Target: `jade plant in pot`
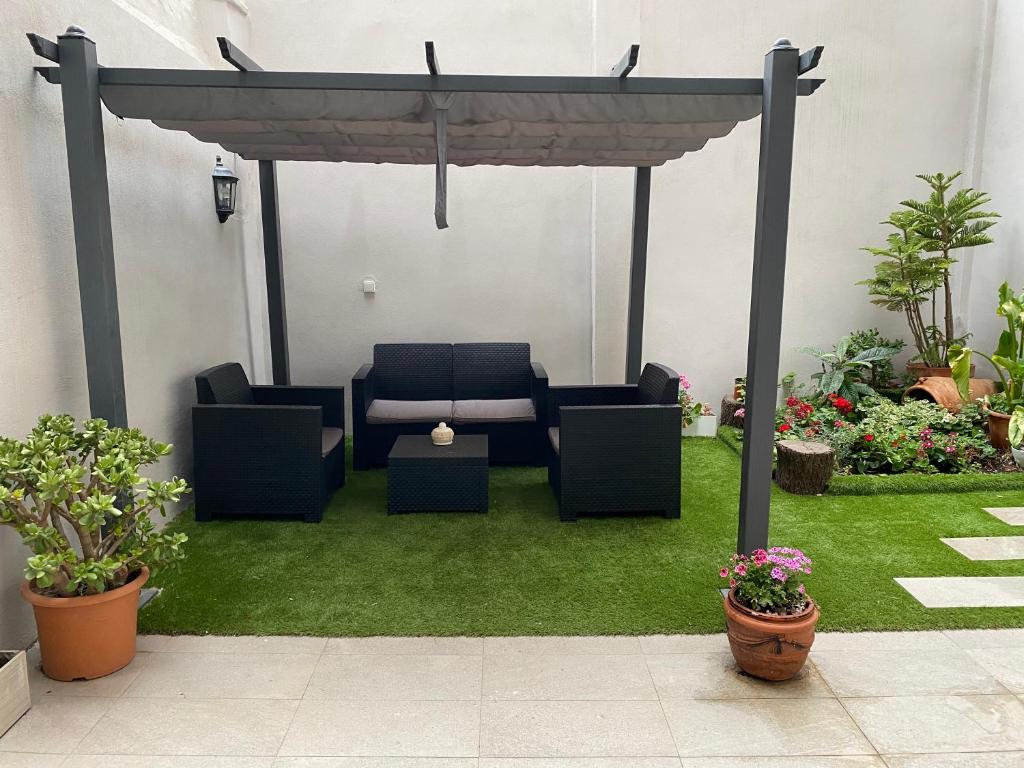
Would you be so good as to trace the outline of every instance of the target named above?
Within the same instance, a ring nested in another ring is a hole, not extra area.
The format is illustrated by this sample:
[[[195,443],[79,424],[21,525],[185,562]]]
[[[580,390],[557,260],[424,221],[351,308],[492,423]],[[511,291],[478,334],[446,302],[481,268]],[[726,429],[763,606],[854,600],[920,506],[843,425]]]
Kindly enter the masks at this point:
[[[21,594],[34,610],[44,673],[57,680],[89,679],[106,675],[128,664],[134,656],[139,591],[152,571],[182,558],[185,534],[157,531],[150,514],[165,514],[165,504],[176,502],[190,490],[183,479],[159,481],[140,476],[140,469],[171,453],[171,446],[148,438],[137,429],[110,428],[103,419],[88,419],[79,430],[70,415],[43,415],[25,440],[0,438],[0,524],[14,528],[32,553],[27,559]]]
[[[729,643],[737,665],[749,675],[771,681],[788,680],[797,675],[804,665],[812,645],[819,612],[817,607],[806,591],[803,578],[811,573],[811,560],[797,548],[774,547],[767,550],[757,549],[749,556],[735,553],[719,573],[721,578],[728,581],[729,589],[724,603]]]
[[[989,356],[967,347],[955,346],[950,349],[952,375],[962,399],[966,402],[970,396],[970,379],[973,355],[979,355],[991,364],[998,378],[998,392],[985,398],[985,408],[988,414],[990,443],[998,449],[1005,451],[1010,447],[1008,432],[1011,415],[1018,406],[1024,405],[1024,290],[1019,294],[1015,294],[1005,281],[999,288],[996,314],[1005,319],[1007,326],[1000,334],[996,350]]]

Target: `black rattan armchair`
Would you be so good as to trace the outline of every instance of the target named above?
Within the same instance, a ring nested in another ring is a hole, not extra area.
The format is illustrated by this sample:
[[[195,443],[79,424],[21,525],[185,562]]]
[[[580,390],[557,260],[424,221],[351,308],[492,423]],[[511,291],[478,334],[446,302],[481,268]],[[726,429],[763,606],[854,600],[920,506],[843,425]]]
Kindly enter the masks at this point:
[[[560,518],[564,521],[575,521],[579,515],[604,515],[622,513],[656,513],[672,519],[680,516],[681,443],[680,439],[681,409],[678,403],[679,374],[665,366],[647,363],[637,385],[553,386],[549,388],[549,481],[558,497]]]
[[[228,363],[205,370],[195,377],[199,404],[193,407],[194,480],[196,520],[235,516],[264,517],[298,516],[307,522],[319,522],[331,493],[345,483],[344,408],[344,387],[250,385],[240,364]]]

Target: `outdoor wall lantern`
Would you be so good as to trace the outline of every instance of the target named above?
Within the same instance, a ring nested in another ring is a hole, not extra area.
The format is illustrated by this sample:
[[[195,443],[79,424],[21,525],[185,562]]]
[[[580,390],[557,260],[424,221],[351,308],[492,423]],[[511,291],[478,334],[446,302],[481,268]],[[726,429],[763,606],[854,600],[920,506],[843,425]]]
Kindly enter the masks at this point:
[[[234,213],[236,186],[238,179],[231,170],[222,164],[221,157],[217,155],[215,167],[212,174],[215,208],[220,222],[223,223]]]

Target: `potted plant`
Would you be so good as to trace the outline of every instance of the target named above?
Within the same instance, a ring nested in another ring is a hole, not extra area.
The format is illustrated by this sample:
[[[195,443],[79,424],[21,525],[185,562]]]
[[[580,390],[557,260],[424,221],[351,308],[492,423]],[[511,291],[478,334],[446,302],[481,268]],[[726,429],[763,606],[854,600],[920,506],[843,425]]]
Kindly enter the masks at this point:
[[[905,314],[917,353],[907,367],[913,378],[951,375],[950,349],[964,344],[968,334],[957,334],[954,323],[952,289],[950,271],[957,260],[951,251],[992,243],[992,238],[986,233],[1000,214],[981,210],[990,200],[987,194],[968,188],[959,190],[951,196],[947,195],[953,183],[962,174],[958,172],[948,176],[942,173],[917,175],[930,187],[930,195],[925,201],[907,200],[884,222],[895,230],[887,238],[887,247],[862,249],[882,259],[875,267],[875,276],[860,283],[867,285],[874,304]],[[938,315],[938,292],[943,296],[943,316],[940,323]]]
[[[1024,469],[1024,407],[1018,405],[1011,416],[1008,426],[1008,437],[1013,457],[1018,468]]]
[[[24,441],[0,437],[0,524],[13,527],[33,553],[28,557],[20,593],[34,608],[44,673],[58,681],[104,676],[128,664],[134,656],[139,592],[152,570],[183,558],[184,533],[158,533],[150,516],[189,491],[184,479],[157,481],[140,476],[139,470],[171,452],[171,446],[149,439],[137,429],[110,428],[103,419],[90,419],[77,430],[73,417],[44,415]]]
[[[31,705],[26,656],[25,651],[0,651],[0,736],[10,729],[19,718],[28,711]]]
[[[696,401],[690,393],[691,383],[685,375],[680,375],[680,386],[678,400],[682,410],[682,416],[681,435],[689,437],[714,437],[716,433],[716,419],[710,404],[703,403]]]
[[[1017,406],[1024,405],[1024,292],[1015,295],[1006,281],[999,287],[997,315],[1005,318],[1008,327],[1000,334],[996,351],[989,356],[966,347],[955,346],[951,348],[952,375],[962,400],[966,401],[970,396],[972,361],[973,355],[977,354],[990,362],[999,379],[999,390],[996,394],[987,396],[984,401],[988,415],[990,440],[993,446],[1004,451],[1010,447],[1008,432],[1011,415]]]
[[[819,617],[819,610],[806,592],[803,577],[811,573],[811,560],[799,550],[786,547],[774,547],[767,550],[757,549],[749,557],[738,553],[731,556],[729,564],[720,570],[719,576],[728,581],[729,589],[724,603],[729,643],[736,663],[746,673],[765,680],[780,681],[792,678],[802,669],[814,640],[815,627]]]

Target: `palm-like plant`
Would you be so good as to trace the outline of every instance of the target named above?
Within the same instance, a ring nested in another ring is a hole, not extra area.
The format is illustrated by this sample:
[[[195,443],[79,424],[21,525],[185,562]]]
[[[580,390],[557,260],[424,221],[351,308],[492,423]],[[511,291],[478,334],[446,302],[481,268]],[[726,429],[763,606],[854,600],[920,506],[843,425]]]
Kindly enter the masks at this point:
[[[941,254],[940,262],[944,299],[944,321],[940,342],[945,356],[951,344],[963,342],[963,338],[957,338],[953,320],[953,305],[950,270],[957,261],[950,251],[993,243],[988,231],[1000,214],[982,209],[992,200],[987,194],[968,187],[956,191],[952,196],[948,195],[951,185],[963,174],[959,171],[948,176],[942,173],[917,175],[933,190],[926,201],[904,200],[899,204],[916,214],[913,230],[925,252]]]
[[[874,364],[891,359],[899,350],[894,347],[872,347],[852,354],[850,350],[851,338],[847,336],[840,340],[830,352],[814,347],[802,347],[797,350],[817,358],[821,364],[822,370],[810,377],[816,381],[822,398],[833,393],[856,404],[864,397],[876,395],[875,390],[867,383]]]
[[[947,176],[941,173],[917,175],[932,189],[927,201],[905,200],[900,203],[903,208],[893,212],[884,223],[896,230],[887,237],[887,248],[863,248],[883,260],[875,265],[875,276],[860,283],[868,286],[873,303],[905,314],[920,360],[930,367],[945,366],[950,357],[950,348],[963,346],[967,335],[957,335],[953,320],[953,304],[950,270],[957,261],[952,251],[991,243],[992,239],[987,232],[999,214],[982,209],[990,200],[988,195],[970,188],[961,189],[950,195],[951,186],[962,174],[958,172]],[[943,293],[944,315],[940,325],[937,296],[940,287]]]

